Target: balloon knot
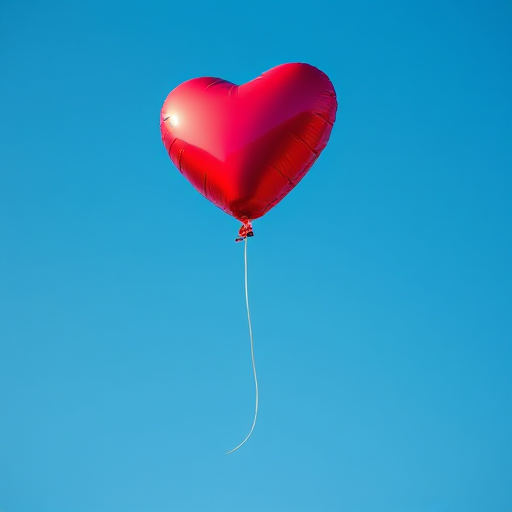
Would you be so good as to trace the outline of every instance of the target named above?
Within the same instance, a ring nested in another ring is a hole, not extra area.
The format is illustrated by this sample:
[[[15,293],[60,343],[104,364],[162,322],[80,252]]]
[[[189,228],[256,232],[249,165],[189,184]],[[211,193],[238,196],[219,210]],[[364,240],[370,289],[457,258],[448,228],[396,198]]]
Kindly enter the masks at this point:
[[[242,220],[243,224],[240,228],[238,234],[239,235],[235,240],[235,242],[240,242],[244,240],[248,237],[250,237],[254,236],[252,225],[250,221],[248,220]]]

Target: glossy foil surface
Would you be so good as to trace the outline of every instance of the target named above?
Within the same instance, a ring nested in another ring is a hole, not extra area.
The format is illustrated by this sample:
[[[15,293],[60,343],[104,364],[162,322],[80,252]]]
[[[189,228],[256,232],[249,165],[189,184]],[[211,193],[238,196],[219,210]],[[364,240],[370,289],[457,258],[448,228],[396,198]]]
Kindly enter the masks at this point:
[[[300,63],[292,63],[275,67],[254,80],[239,86],[218,78],[208,77],[192,79],[176,87],[168,96],[161,111],[160,125],[163,143],[173,163],[200,193],[227,213],[242,221],[259,218],[284,198],[308,171],[326,145],[335,119],[337,104],[334,88],[328,77],[315,67]]]

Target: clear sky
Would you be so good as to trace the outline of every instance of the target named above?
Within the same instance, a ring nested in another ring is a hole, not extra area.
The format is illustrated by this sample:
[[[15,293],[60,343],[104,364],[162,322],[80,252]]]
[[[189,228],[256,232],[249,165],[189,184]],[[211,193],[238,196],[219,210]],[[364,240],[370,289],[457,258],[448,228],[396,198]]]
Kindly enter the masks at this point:
[[[0,511],[5,512],[509,512],[512,508],[512,6],[511,0],[205,1],[0,1]],[[172,165],[160,140],[159,112],[166,95],[181,82],[199,76],[215,76],[241,84],[284,62],[309,62],[330,75],[340,105],[329,145],[304,180],[276,208],[254,223],[255,237],[249,240],[249,282],[257,367],[260,381],[260,415],[252,438],[238,453],[224,455],[247,435],[252,419],[254,398],[243,282],[243,244],[233,243],[240,224],[200,196]]]

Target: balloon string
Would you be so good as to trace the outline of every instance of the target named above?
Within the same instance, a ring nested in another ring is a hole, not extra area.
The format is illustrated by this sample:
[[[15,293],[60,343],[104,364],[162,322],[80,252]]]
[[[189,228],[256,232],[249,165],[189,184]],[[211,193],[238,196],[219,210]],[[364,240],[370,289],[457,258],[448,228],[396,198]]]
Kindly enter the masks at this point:
[[[233,449],[227,452],[226,454],[232,453],[239,449],[250,437],[254,429],[256,423],[258,410],[258,402],[259,396],[258,383],[255,364],[253,338],[250,314],[248,294],[248,284],[247,248],[248,242],[246,237],[245,240],[244,254],[245,272],[245,293],[247,313],[249,329],[251,350],[251,354],[252,366],[255,384],[255,413],[251,429],[245,439],[237,446]]]

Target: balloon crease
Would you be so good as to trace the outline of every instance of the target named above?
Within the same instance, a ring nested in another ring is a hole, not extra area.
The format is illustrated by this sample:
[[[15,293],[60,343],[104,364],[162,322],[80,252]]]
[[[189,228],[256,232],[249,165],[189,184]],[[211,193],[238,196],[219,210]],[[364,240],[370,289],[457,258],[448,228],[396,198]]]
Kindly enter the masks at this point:
[[[181,173],[182,160],[182,156],[185,148],[184,147],[180,150],[178,160],[178,168],[180,171]]]
[[[206,90],[211,87],[217,84],[221,83],[225,83],[227,81],[222,79],[217,79],[209,84],[209,85],[205,87],[205,91]]]
[[[276,166],[272,164],[271,167],[283,177],[287,180],[290,185],[292,185],[292,182],[289,177],[279,170]]]
[[[301,143],[309,149],[309,151],[315,154],[318,154],[316,153],[318,152],[311,148],[311,146],[299,136],[296,134],[290,131],[289,130],[289,135],[297,141]]]
[[[173,141],[169,147],[168,152],[169,157],[171,157],[171,151],[173,146],[177,139],[177,136]]]
[[[313,115],[320,118],[321,119],[325,122],[332,127],[333,125],[334,127],[334,123],[332,122],[326,117],[320,113],[316,112],[312,112],[312,116]]]

